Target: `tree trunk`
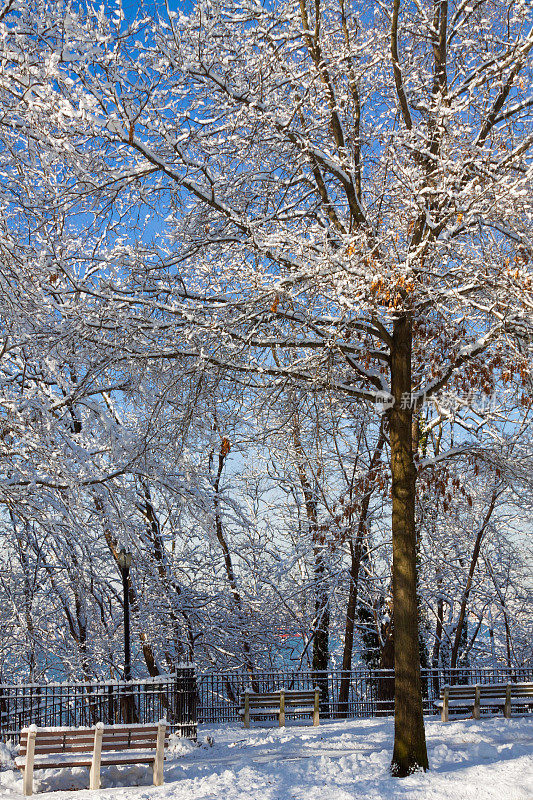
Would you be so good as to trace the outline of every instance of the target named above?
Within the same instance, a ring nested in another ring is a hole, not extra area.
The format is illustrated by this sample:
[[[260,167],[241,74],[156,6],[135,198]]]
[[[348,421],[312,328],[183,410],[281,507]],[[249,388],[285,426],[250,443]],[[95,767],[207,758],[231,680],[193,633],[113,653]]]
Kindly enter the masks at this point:
[[[226,576],[230,589],[231,596],[238,621],[238,636],[243,658],[243,662],[252,684],[253,691],[258,692],[259,687],[255,678],[252,655],[246,623],[246,616],[242,598],[237,586],[237,582],[233,566],[230,550],[225,537],[220,506],[220,484],[226,457],[229,452],[230,444],[228,439],[224,438],[218,457],[218,467],[213,485],[214,489],[215,533],[223,553]]]
[[[176,664],[186,660],[186,651],[180,622],[174,606],[174,594],[179,598],[182,594],[181,588],[174,576],[169,565],[158,516],[152,502],[150,486],[144,481],[142,485],[144,493],[144,513],[146,524],[146,530],[151,550],[151,557],[156,564],[161,583],[162,591],[168,599],[168,613],[171,625],[171,633],[166,640],[169,645],[174,645],[173,649],[168,649],[165,654],[170,673],[175,670]],[[181,614],[187,625],[191,625],[187,613],[182,609]]]
[[[437,588],[439,593],[437,603],[437,617],[435,635],[435,639],[432,654],[433,686],[433,691],[436,697],[440,691],[439,671],[442,640],[444,629],[444,600],[441,593],[442,589],[442,576],[439,568],[436,577]]]
[[[329,662],[329,623],[330,619],[328,590],[324,584],[325,565],[324,560],[324,544],[323,539],[317,536],[315,540],[314,554],[315,562],[314,574],[315,594],[315,614],[313,628],[314,633],[313,642],[313,672],[321,673],[317,677],[323,682],[323,672],[327,671]]]
[[[506,602],[495,576],[489,560],[485,558],[485,562],[492,580],[500,601],[503,615],[506,637],[506,649],[507,665],[510,678],[513,673],[513,665],[512,642],[511,631],[506,606]],[[516,680],[515,676],[512,680]]]
[[[459,656],[461,643],[465,624],[467,607],[470,594],[473,584],[473,579],[475,571],[479,558],[483,538],[495,507],[499,493],[496,489],[492,495],[491,500],[482,525],[477,535],[471,559],[467,582],[462,597],[457,625],[451,655],[451,669],[456,668]]]
[[[358,582],[362,553],[363,539],[366,531],[369,506],[374,487],[373,483],[385,440],[382,421],[377,444],[371,460],[367,476],[367,489],[362,501],[357,533],[355,541],[351,540],[350,545],[351,564],[349,574],[350,585],[346,617],[341,679],[340,683],[338,713],[339,718],[346,718],[348,714],[348,704],[353,645],[358,591]]]
[[[416,490],[416,472],[412,449],[411,368],[412,326],[410,314],[404,313],[394,321],[391,351],[391,390],[395,401],[390,413],[390,434],[392,482],[393,595],[395,672],[395,737],[391,770],[394,776],[403,777],[419,769],[427,770],[428,764],[423,716],[420,669],[416,568],[415,494]]]
[[[361,541],[362,531],[358,530],[356,541],[350,543],[351,564],[349,574],[350,585],[346,617],[341,679],[340,684],[338,714],[339,718],[346,718],[348,714],[348,704],[353,645],[358,589],[358,583],[361,555]]]
[[[330,622],[329,591],[325,582],[326,574],[325,548],[326,544],[325,534],[319,530],[318,521],[318,513],[316,491],[307,473],[306,464],[307,460],[301,438],[301,428],[298,412],[295,408],[292,419],[293,442],[296,454],[296,465],[304,499],[308,527],[313,543],[314,571],[313,579],[315,602],[315,610],[312,626],[313,641],[312,662],[313,679],[314,685],[320,687],[320,709],[322,714],[329,714],[329,684],[327,671],[329,664],[329,630]]]
[[[109,523],[104,504],[101,498],[94,492],[93,497],[95,507],[101,516],[104,536],[111,554],[116,564],[118,564],[117,558],[118,548],[118,541],[113,532]],[[140,627],[139,634],[143,654],[150,677],[158,677],[161,673],[155,655],[154,650],[145,631]],[[129,587],[129,603],[133,617],[139,615],[140,611],[140,603],[130,577],[128,581]]]

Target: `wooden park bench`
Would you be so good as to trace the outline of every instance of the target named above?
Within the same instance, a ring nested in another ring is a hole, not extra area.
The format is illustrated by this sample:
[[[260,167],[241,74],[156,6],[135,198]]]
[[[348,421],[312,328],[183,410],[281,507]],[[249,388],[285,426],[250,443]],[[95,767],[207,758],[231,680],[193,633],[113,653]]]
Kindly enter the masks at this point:
[[[446,723],[449,718],[449,711],[453,709],[472,708],[474,719],[479,719],[481,715],[481,708],[502,708],[505,717],[510,719],[512,708],[533,705],[533,683],[523,683],[466,685],[447,685],[443,688],[440,700],[436,702],[436,706],[441,708],[441,720]]]
[[[319,725],[319,707],[320,689],[308,690],[287,690],[282,688],[276,691],[267,693],[254,693],[247,689],[241,697],[242,707],[238,710],[246,728],[250,728],[250,719],[262,719],[278,715],[279,727],[284,727],[286,715],[293,717],[303,715],[312,715],[314,727]]]
[[[154,785],[159,786],[163,784],[163,768],[166,727],[165,720],[152,724],[128,724],[113,726],[105,726],[100,722],[93,728],[38,728],[34,725],[21,731],[20,740],[20,754],[15,761],[16,767],[24,771],[23,782],[24,794],[28,796],[33,793],[33,770],[38,769],[46,769],[83,766],[90,768],[89,789],[100,789],[100,765],[139,764],[143,763],[152,764]]]

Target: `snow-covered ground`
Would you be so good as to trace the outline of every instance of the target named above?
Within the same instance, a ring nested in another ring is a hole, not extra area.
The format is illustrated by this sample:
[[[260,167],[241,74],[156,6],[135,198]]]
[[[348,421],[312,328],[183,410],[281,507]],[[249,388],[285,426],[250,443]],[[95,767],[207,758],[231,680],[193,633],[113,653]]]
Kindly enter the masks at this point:
[[[110,767],[102,771],[102,790],[88,792],[88,769],[36,771],[35,791],[40,793],[37,800],[183,800],[521,800],[533,800],[533,716],[506,720],[501,717],[475,721],[471,719],[443,724],[432,717],[426,725],[431,772],[394,780],[388,773],[393,730],[392,718],[340,721],[314,728],[307,726],[290,726],[284,729],[258,727],[248,731],[237,725],[201,726],[198,747],[182,739],[175,742],[165,766],[165,785],[158,788],[151,786],[151,769],[142,767]],[[7,752],[0,749],[0,800],[20,800],[22,793],[21,774],[11,769]],[[66,788],[82,790],[74,794]]]

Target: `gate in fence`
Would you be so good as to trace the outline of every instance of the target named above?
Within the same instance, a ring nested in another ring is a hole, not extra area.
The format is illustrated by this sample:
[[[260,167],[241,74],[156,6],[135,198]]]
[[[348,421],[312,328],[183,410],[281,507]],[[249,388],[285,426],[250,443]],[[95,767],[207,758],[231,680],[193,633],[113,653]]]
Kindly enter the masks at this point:
[[[100,720],[105,724],[115,724],[123,722],[152,722],[166,717],[170,732],[189,738],[197,739],[197,690],[194,666],[182,666],[172,675],[129,681],[53,683],[43,684],[0,685],[0,739],[17,739],[22,728],[30,724],[35,724],[40,727],[55,727],[59,726],[76,727],[91,726]]]
[[[321,718],[358,717],[368,717],[393,714],[394,708],[394,671],[355,669],[348,673],[338,670],[324,672],[277,670],[255,672],[252,676],[244,671],[225,673],[220,672],[198,675],[198,720],[202,723],[217,723],[238,721],[239,696],[248,688],[258,692],[274,691],[280,688],[304,690],[312,689],[316,684],[321,686]],[[470,667],[451,670],[422,669],[423,708],[425,713],[436,713],[433,703],[439,698],[443,685],[463,683],[470,684],[502,683],[533,680],[533,668],[501,669],[489,669]],[[348,701],[340,703],[339,696],[342,678],[349,681]]]

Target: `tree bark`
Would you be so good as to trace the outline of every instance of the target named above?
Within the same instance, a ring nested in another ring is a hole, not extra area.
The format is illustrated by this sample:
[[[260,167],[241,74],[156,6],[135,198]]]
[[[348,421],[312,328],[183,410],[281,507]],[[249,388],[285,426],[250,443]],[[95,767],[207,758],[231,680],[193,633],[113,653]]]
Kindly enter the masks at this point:
[[[391,351],[391,390],[394,400],[390,413],[390,436],[392,479],[393,604],[394,625],[395,701],[395,737],[391,770],[394,776],[403,777],[419,769],[427,770],[428,764],[423,715],[420,670],[417,596],[415,511],[416,473],[412,448],[411,369],[412,347],[412,321],[409,313],[403,313],[394,321]]]

